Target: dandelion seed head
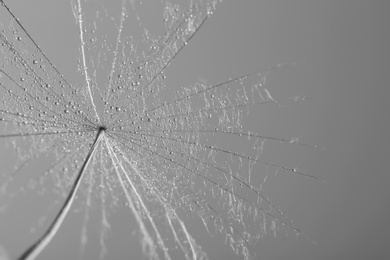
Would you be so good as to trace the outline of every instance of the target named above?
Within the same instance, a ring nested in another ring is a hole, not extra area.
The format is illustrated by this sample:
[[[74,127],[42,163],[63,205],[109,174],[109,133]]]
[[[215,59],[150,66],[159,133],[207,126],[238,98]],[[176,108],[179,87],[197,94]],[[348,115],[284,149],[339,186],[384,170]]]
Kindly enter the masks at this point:
[[[254,181],[253,172],[262,172],[266,181],[269,168],[301,175],[310,176],[293,168],[267,161],[262,156],[264,142],[278,142],[287,145],[301,145],[299,140],[263,135],[259,129],[247,131],[246,120],[247,113],[278,102],[265,87],[265,78],[275,67],[210,83],[205,81],[184,86],[171,86],[168,81],[170,66],[191,43],[214,11],[218,1],[191,1],[191,5],[186,7],[164,1],[155,4],[161,9],[163,23],[149,29],[143,14],[150,3],[119,1],[110,6],[91,4],[87,1],[71,1],[79,39],[78,75],[82,79],[76,84],[67,79],[33,39],[4,3],[1,10],[10,22],[8,28],[1,31],[0,94],[1,138],[8,140],[16,156],[12,174],[6,176],[6,184],[11,185],[18,172],[24,173],[46,159],[46,168],[24,176],[27,180],[19,194],[13,193],[10,197],[33,191],[55,198],[60,209],[52,223],[47,217],[32,227],[49,226],[38,241],[23,253],[22,258],[37,255],[47,246],[56,233],[60,232],[66,216],[74,211],[81,212],[80,252],[84,252],[90,240],[88,222],[95,217],[100,219],[99,240],[101,247],[100,258],[106,257],[109,230],[116,225],[109,222],[115,208],[122,207],[130,212],[137,224],[138,235],[144,254],[151,259],[173,259],[172,255],[187,259],[207,259],[207,255],[195,238],[196,231],[191,226],[191,216],[195,216],[209,234],[221,238],[238,255],[245,259],[255,256],[252,247],[266,232],[279,233],[281,225],[298,232],[298,228],[268,199],[260,184]],[[54,207],[52,201],[46,205]]]

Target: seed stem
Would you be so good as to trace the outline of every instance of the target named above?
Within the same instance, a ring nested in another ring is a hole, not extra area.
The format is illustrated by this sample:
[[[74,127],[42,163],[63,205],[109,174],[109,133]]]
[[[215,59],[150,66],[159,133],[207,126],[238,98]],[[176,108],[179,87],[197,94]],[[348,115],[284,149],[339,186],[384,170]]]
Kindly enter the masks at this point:
[[[17,260],[32,260],[36,258],[45,248],[52,240],[62,224],[68,213],[74,201],[76,193],[84,176],[88,165],[95,151],[96,146],[103,136],[104,130],[103,128],[99,128],[99,130],[91,147],[76,177],[66,199],[63,204],[56,216],[47,229],[41,236],[41,237],[34,242]]]

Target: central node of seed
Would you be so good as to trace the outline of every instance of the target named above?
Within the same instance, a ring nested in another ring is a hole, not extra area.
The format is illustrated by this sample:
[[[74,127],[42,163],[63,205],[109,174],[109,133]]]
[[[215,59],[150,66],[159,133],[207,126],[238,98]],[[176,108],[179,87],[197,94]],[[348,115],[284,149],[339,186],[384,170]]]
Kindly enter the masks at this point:
[[[106,131],[107,127],[106,129],[106,126],[102,126],[104,125],[100,126],[99,125],[98,130],[99,132]]]

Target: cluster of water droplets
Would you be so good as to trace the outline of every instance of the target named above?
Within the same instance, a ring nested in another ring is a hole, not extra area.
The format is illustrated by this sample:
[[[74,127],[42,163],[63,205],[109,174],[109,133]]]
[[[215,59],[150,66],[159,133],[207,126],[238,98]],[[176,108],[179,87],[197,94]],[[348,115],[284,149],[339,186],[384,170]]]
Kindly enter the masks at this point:
[[[264,142],[274,142],[303,145],[298,140],[264,136],[246,129],[246,117],[263,106],[277,104],[265,87],[265,79],[268,73],[281,66],[225,80],[215,84],[200,82],[180,88],[166,85],[166,70],[205,23],[214,10],[217,2],[211,1],[194,1],[186,8],[163,1],[163,35],[156,36],[145,28],[149,22],[142,20],[143,2],[122,1],[114,16],[101,5],[72,0],[72,9],[79,28],[80,46],[79,70],[85,80],[81,86],[71,85],[38,46],[3,2],[0,11],[1,23],[0,44],[0,137],[8,141],[18,154],[15,172],[39,157],[52,156],[56,159],[43,174],[31,178],[34,185],[28,186],[36,191],[51,176],[53,185],[65,198],[78,176],[83,176],[80,193],[84,194],[86,207],[81,237],[82,245],[88,243],[87,225],[93,201],[97,201],[101,207],[101,258],[106,254],[105,239],[110,226],[108,218],[110,209],[124,201],[137,220],[144,252],[151,259],[171,259],[171,255],[181,254],[182,259],[206,259],[207,255],[193,237],[185,220],[190,215],[198,215],[208,232],[219,234],[234,251],[245,259],[251,259],[254,255],[251,246],[268,231],[276,232],[280,227],[286,226],[296,232],[300,232],[266,196],[261,183],[252,181],[254,169],[264,171],[264,181],[270,171],[283,171],[307,176],[296,169],[262,160]],[[7,174],[0,191],[3,197],[11,195],[7,186],[12,183],[15,174]],[[130,28],[129,23],[138,25]]]

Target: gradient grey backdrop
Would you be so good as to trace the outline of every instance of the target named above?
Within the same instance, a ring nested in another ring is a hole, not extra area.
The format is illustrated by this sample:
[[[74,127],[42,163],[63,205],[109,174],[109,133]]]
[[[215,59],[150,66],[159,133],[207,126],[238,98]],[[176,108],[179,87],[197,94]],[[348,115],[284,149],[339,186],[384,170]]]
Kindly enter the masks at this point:
[[[389,90],[390,56],[389,19],[390,1],[379,1],[341,0],[337,1],[297,0],[255,0],[241,1],[225,0],[188,47],[177,59],[169,70],[174,71],[177,84],[192,83],[200,78],[204,78],[214,83],[229,77],[268,67],[283,62],[303,62],[296,66],[284,68],[271,74],[267,79],[268,88],[277,100],[297,95],[306,95],[313,98],[306,102],[289,103],[282,109],[277,108],[267,109],[261,121],[256,122],[258,131],[275,136],[302,136],[302,141],[323,146],[325,151],[297,148],[292,151],[275,155],[280,162],[287,162],[324,179],[327,183],[311,181],[304,178],[281,175],[272,178],[265,187],[271,199],[306,233],[319,245],[313,245],[302,237],[286,236],[267,236],[255,246],[260,259],[390,259],[390,229],[389,122]],[[75,75],[75,65],[78,53],[77,27],[68,0],[9,1],[8,4],[36,41],[68,79]],[[78,256],[77,241],[65,247],[66,239],[79,237],[63,234],[58,237],[43,255],[42,259],[53,259],[55,253],[59,251],[65,260],[67,253]],[[221,242],[202,236],[200,242],[212,260],[238,258]],[[6,234],[0,232],[0,244],[9,245]],[[12,246],[8,249],[13,257],[19,253]],[[139,243],[134,238],[134,249],[139,251]],[[16,221],[6,226],[17,225]],[[61,231],[66,234],[67,227]]]

